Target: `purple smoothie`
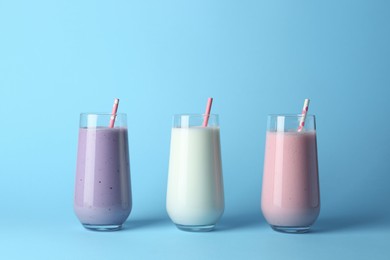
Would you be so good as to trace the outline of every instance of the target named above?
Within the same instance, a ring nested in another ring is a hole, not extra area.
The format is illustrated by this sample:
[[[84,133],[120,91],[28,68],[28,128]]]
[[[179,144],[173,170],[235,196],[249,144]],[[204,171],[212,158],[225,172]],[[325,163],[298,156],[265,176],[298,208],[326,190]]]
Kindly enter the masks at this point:
[[[125,222],[131,211],[132,206],[130,176],[128,137],[127,127],[113,128],[99,127],[97,128],[80,128],[79,133],[78,154],[75,187],[74,210],[81,223],[87,225],[121,225]]]

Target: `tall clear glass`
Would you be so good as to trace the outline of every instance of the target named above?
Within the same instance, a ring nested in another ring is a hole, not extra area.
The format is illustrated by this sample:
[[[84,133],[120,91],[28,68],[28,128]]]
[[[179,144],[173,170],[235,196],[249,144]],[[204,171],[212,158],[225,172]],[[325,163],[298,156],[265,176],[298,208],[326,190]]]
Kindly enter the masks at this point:
[[[169,169],[166,206],[168,214],[171,219],[178,228],[185,231],[209,231],[213,229],[223,213],[224,209],[224,198],[221,155],[220,140],[220,130],[218,120],[218,115],[210,115],[207,128],[202,125],[205,116],[200,114],[188,115],[174,115],[171,139]]]
[[[76,215],[84,227],[91,230],[100,231],[111,231],[120,229],[130,214],[132,206],[128,137],[126,114],[117,114],[114,127],[109,127],[111,116],[110,114],[90,114],[84,113],[80,115],[80,122],[75,185],[74,208]]]
[[[316,123],[314,115],[308,115],[305,121],[305,125],[302,131],[298,131],[299,123],[302,117],[301,115],[269,115],[267,128],[262,192],[261,207],[264,217],[274,230],[283,232],[296,233],[300,233],[307,232],[318,217],[320,210],[320,203],[317,150],[316,131]]]

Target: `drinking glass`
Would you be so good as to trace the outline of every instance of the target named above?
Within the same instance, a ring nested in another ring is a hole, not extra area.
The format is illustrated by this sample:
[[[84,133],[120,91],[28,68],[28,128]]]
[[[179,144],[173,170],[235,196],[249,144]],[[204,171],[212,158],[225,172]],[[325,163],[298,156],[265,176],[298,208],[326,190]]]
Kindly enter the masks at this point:
[[[112,114],[102,114],[84,113],[80,115],[80,122],[75,185],[74,208],[77,217],[84,227],[91,230],[100,231],[110,231],[119,230],[128,217],[131,211],[132,205],[128,140],[128,133],[126,119],[126,114],[117,114],[115,117],[115,124],[113,128],[109,127]]]
[[[182,114],[173,116],[173,127],[171,133],[170,155],[167,194],[166,206],[169,217],[178,228],[185,231],[209,231],[213,229],[223,213],[224,209],[224,199],[221,156],[220,139],[220,130],[218,120],[218,115],[213,114],[208,116],[209,119],[207,127],[202,126],[206,115],[197,114],[191,115]]]
[[[303,131],[298,131],[299,124],[303,115],[269,115],[267,128],[261,203],[261,209],[266,220],[274,230],[283,232],[298,233],[307,232],[318,217],[320,210],[320,202],[317,153],[316,124],[314,115],[307,115],[304,126]]]

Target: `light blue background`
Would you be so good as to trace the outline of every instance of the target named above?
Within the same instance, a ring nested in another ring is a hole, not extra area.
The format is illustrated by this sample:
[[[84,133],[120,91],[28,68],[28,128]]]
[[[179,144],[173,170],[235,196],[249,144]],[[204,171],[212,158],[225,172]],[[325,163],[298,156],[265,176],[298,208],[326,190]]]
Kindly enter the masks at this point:
[[[389,259],[390,219],[390,133],[390,1],[361,1],[348,0],[310,1],[169,1],[0,1],[0,109],[1,113],[0,158],[0,253],[4,259],[106,259],[110,258],[153,259],[335,259]],[[322,211],[311,233],[303,235],[287,235],[271,231],[260,213],[260,202],[266,121],[267,113],[299,113],[305,97],[311,98],[310,112],[317,116]],[[121,99],[119,110],[128,114],[133,192],[133,210],[123,232],[97,233],[84,230],[73,213],[72,207],[79,112],[110,111],[114,96]],[[214,97],[213,112],[220,115],[226,206],[225,213],[215,232],[203,234],[181,232],[172,225],[165,211],[165,203],[171,120],[172,113],[202,113],[208,96]]]

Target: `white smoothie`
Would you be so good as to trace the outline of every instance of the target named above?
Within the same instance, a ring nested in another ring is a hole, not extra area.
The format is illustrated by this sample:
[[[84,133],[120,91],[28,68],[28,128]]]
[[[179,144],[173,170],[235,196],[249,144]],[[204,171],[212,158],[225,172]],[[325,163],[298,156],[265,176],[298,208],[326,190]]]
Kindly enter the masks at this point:
[[[211,225],[216,223],[224,212],[224,199],[220,144],[220,134],[219,127],[188,127],[186,128],[172,128],[171,139],[168,184],[166,205],[168,214],[175,224],[194,226]]]

